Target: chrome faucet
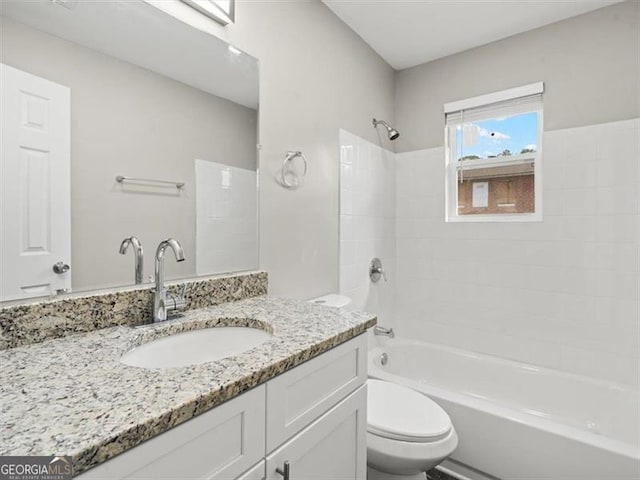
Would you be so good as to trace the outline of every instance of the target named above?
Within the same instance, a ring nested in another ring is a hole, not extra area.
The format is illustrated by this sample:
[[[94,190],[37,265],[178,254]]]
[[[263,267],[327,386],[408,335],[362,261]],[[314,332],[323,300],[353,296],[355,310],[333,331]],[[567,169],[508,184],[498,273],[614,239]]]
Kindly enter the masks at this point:
[[[135,284],[139,284],[143,283],[143,250],[142,245],[138,238],[134,236],[130,236],[132,237],[125,238],[122,242],[119,249],[119,253],[124,256],[130,244],[134,248],[135,261]]]
[[[394,334],[393,328],[387,328],[380,326],[375,326],[374,329],[374,335],[381,336],[386,336],[390,338],[394,338],[395,336],[395,332]]]
[[[170,238],[158,244],[155,257],[155,287],[153,291],[153,322],[159,322],[167,320],[169,312],[181,309],[185,307],[186,303],[185,299],[180,296],[169,295],[167,288],[164,285],[164,254],[167,247],[170,247],[173,251],[177,262],[185,261],[184,252],[179,242]]]

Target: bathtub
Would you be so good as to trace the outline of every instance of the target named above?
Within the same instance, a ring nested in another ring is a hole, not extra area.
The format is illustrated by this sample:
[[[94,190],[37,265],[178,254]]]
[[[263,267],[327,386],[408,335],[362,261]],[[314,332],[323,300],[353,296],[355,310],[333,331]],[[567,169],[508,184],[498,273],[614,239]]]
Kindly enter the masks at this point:
[[[406,385],[427,395],[447,411],[459,436],[459,445],[452,457],[451,465],[458,465],[465,471],[470,467],[487,475],[507,480],[526,479],[579,480],[640,480],[640,409],[638,389],[594,379],[434,344],[396,338],[384,341],[369,352],[369,376]],[[381,353],[387,353],[387,365],[381,365]]]

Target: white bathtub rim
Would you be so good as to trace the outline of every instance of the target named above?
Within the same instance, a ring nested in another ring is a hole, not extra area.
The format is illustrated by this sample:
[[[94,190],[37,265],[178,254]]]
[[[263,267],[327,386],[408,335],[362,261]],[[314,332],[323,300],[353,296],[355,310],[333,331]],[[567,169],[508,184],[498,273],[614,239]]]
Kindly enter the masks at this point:
[[[556,369],[487,354],[463,349],[443,344],[430,343],[425,341],[408,339],[397,336],[393,339],[378,341],[376,347],[370,350],[370,354],[377,350],[382,353],[387,345],[393,345],[427,346],[431,348],[452,352],[462,356],[479,359],[489,362],[494,363],[506,364],[519,369],[533,372],[559,374],[566,377],[619,391],[637,393],[640,387],[633,384],[612,381],[604,379]]]
[[[460,404],[468,408],[477,409],[478,403],[482,405],[482,409],[485,413],[543,431],[569,438],[577,442],[597,448],[606,450],[629,458],[636,461],[640,461],[640,454],[637,447],[618,440],[596,434],[577,428],[564,425],[543,418],[535,417],[535,423],[522,418],[522,416],[533,416],[526,413],[521,413],[509,408],[494,404],[488,401],[471,397],[470,401],[468,395],[452,393],[437,387],[381,371],[376,367],[376,371],[371,371],[368,377],[392,382],[401,383],[425,394],[437,402],[437,397],[441,397],[451,402]],[[594,438],[583,438],[587,435]]]
[[[626,457],[635,461],[640,461],[640,452],[638,446],[571,426],[563,424],[529,413],[495,403],[491,401],[467,394],[454,392],[425,382],[421,382],[384,371],[374,363],[374,359],[378,357],[384,351],[384,347],[376,347],[369,353],[369,377],[392,382],[403,384],[423,393],[437,402],[437,397],[453,402],[475,410],[481,410],[493,416],[509,420],[542,431],[565,437],[582,444],[601,449]],[[405,342],[421,345],[427,342],[399,340]]]
[[[606,380],[535,365],[462,349],[450,346],[396,337],[395,339],[379,341],[378,346],[372,350],[380,349],[380,353],[388,348],[417,347],[421,348],[425,347],[439,351],[445,352],[494,365],[511,368],[514,370],[542,376],[551,375],[562,377],[572,382],[581,383],[606,390],[612,393],[638,397],[638,387],[627,384],[622,384]],[[571,422],[572,418],[563,418],[562,416],[531,409],[509,405],[499,398],[477,394],[473,392],[461,392],[457,390],[467,398],[472,398],[478,401],[483,401],[490,405],[500,406],[520,414],[529,415],[538,419],[560,424],[578,431],[619,442],[624,445],[635,445],[635,442],[629,442],[581,427],[580,422]],[[425,383],[432,388],[439,389],[438,384],[430,383],[425,380],[416,380],[418,384]],[[443,393],[452,391],[444,387],[440,389]],[[373,362],[378,355],[370,356]]]

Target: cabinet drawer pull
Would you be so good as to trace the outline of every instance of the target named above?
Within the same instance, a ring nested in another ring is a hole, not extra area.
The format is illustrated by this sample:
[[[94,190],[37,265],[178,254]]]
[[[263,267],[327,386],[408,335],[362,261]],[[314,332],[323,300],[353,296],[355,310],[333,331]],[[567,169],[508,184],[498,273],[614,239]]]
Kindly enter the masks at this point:
[[[290,480],[290,465],[288,461],[284,461],[283,469],[277,468],[276,467],[276,472],[281,475],[283,476],[283,480]]]

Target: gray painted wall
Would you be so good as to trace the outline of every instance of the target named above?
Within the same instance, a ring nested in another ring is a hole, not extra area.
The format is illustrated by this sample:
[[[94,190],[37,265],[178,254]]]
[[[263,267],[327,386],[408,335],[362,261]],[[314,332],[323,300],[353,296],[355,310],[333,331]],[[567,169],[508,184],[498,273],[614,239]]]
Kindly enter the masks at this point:
[[[179,240],[185,249],[186,262],[166,261],[166,278],[190,277],[195,275],[195,202],[194,159],[202,159],[256,170],[257,112],[138,67],[0,17],[2,32],[2,62],[71,88],[72,278],[74,291],[129,284],[133,282],[133,259],[131,251],[124,256],[118,254],[118,246],[123,238],[134,234],[141,239],[146,253],[145,277],[153,273],[153,255],[155,247],[160,241],[170,236]],[[113,180],[118,175],[182,180],[186,182],[184,192],[177,196],[174,189],[159,195],[157,189],[121,188]]]
[[[454,55],[398,72],[396,79],[396,122],[401,134],[397,147],[398,153],[444,145],[444,122],[443,107],[445,103],[539,81],[545,81],[544,110],[545,131],[639,117],[640,40],[639,35],[640,2],[627,1]]]
[[[260,264],[270,275],[269,293],[300,298],[307,298],[338,290],[339,192],[339,128],[344,129],[386,148],[394,149],[387,139],[381,139],[371,125],[371,119],[375,116],[393,123],[395,110],[395,71],[385,62],[319,0],[236,2],[236,23],[225,27],[210,24],[209,31],[257,57],[260,62],[260,141],[262,145],[260,156]],[[302,150],[310,164],[304,187],[292,191],[282,188],[274,180],[281,166],[286,150]]]
[[[259,112],[260,136],[260,266],[270,273],[270,293],[301,298],[307,298],[338,290],[338,257],[339,129],[343,128],[392,150],[393,146],[370,126],[374,116],[393,122],[395,113],[395,71],[383,60],[319,0],[297,0],[290,2],[236,2],[236,23],[223,27],[212,21],[201,20],[209,32],[233,44],[260,60],[261,100]],[[294,191],[284,189],[275,182],[286,150],[303,150],[309,163],[309,172],[303,187]],[[181,236],[185,227],[177,228],[167,233]],[[95,259],[85,258],[92,269],[97,267]],[[166,0],[178,8],[185,7],[177,0]],[[144,209],[153,209],[156,205],[149,199]],[[167,262],[167,269],[178,268]]]

